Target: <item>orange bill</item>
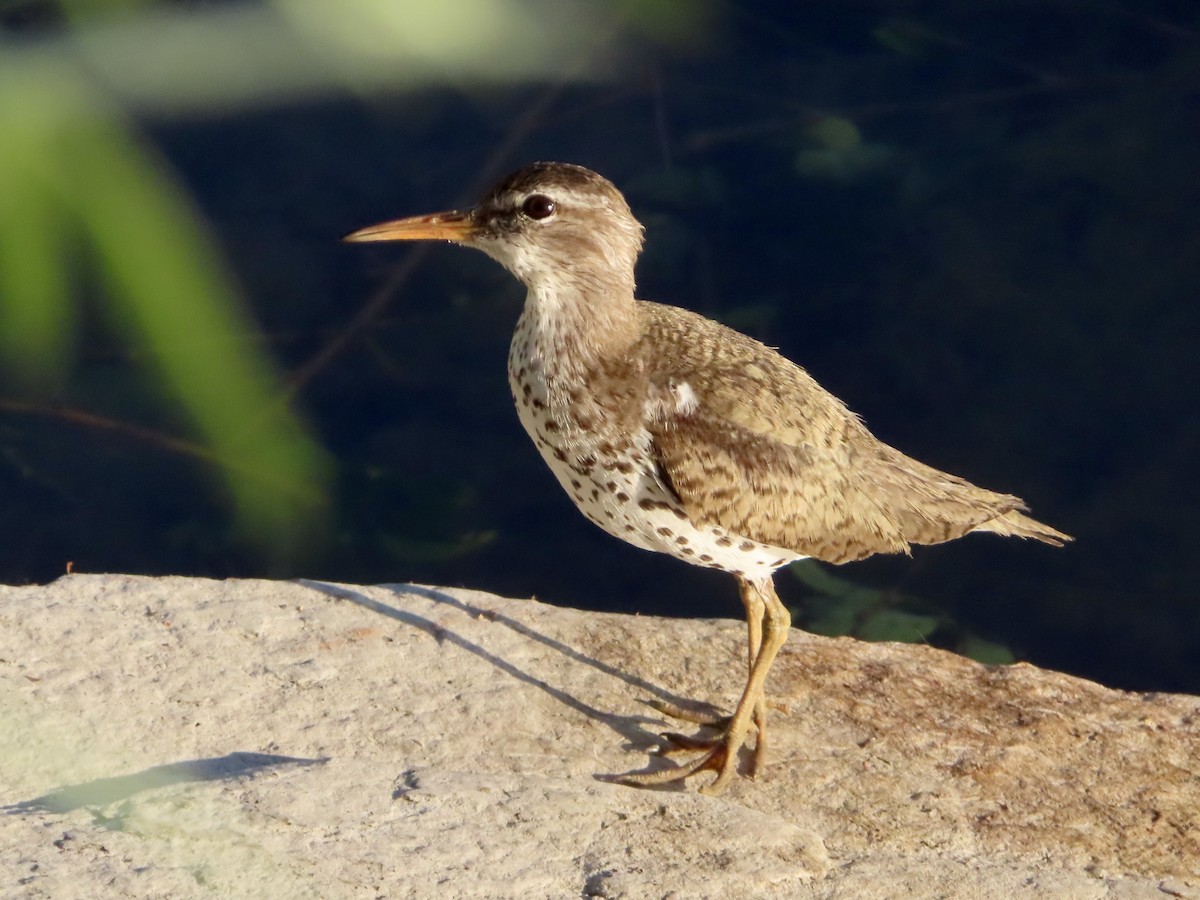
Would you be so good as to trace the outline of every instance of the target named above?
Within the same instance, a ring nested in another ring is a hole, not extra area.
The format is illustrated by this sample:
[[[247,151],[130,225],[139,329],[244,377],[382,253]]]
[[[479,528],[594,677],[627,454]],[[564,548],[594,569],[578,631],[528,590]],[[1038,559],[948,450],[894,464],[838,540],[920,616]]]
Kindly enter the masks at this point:
[[[370,242],[416,240],[444,240],[460,242],[471,236],[475,230],[475,224],[469,212],[459,211],[448,211],[429,215],[416,216],[380,223],[352,232],[342,239],[348,242]]]

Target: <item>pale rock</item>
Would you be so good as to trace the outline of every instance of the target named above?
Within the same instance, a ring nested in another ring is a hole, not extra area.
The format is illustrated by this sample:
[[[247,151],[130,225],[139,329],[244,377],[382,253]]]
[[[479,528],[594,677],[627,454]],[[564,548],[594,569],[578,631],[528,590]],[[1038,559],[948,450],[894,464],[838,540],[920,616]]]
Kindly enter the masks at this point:
[[[665,763],[649,753],[666,723],[645,701],[705,698],[731,707],[744,680],[744,624],[588,613],[457,589],[71,574],[48,586],[0,588],[0,896],[30,898],[202,897],[460,897],[1139,898],[1200,897],[1200,697],[1123,693],[1030,666],[988,667],[928,647],[825,639],[794,631],[771,674],[770,695],[791,709],[771,717],[769,764],[756,783],[741,778],[717,799],[686,790],[641,790],[608,783],[601,776]]]

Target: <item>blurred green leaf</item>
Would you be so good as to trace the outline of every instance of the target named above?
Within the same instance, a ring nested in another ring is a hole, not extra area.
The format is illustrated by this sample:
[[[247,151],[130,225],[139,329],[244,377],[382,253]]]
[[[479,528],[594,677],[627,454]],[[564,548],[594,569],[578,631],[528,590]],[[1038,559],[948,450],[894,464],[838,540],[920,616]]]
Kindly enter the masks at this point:
[[[842,116],[826,115],[809,124],[804,130],[807,137],[820,147],[828,150],[845,151],[861,146],[862,136],[858,126],[851,120]]]
[[[703,41],[718,32],[717,23],[718,5],[708,0],[621,0],[613,6],[640,30],[656,39],[678,46],[694,45]]]
[[[959,643],[956,649],[962,655],[981,663],[992,665],[1008,665],[1016,662],[1016,657],[1007,646],[972,635],[967,635]]]
[[[42,374],[62,368],[69,349],[72,316],[67,285],[62,275],[69,265],[67,225],[74,226],[83,244],[92,252],[118,323],[150,351],[166,385],[193,419],[221,468],[243,527],[268,545],[283,546],[297,539],[324,501],[326,458],[294,415],[279,406],[276,373],[249,341],[257,331],[202,219],[163,162],[136,138],[124,118],[69,70],[45,64],[34,81],[0,77],[0,111],[4,115],[4,186],[14,190],[0,208],[0,254],[5,262],[17,262],[2,278],[4,323],[13,327],[0,344],[9,363]]]
[[[867,641],[893,641],[910,643],[926,641],[938,627],[940,620],[937,616],[922,615],[891,609],[873,611],[863,622],[855,636]]]
[[[978,637],[945,615],[920,613],[898,608],[899,603],[910,606],[919,601],[857,584],[834,574],[815,560],[801,560],[786,569],[813,593],[806,599],[803,627],[811,632],[828,636],[850,636],[869,641],[930,642],[946,648],[948,642],[935,640],[935,635],[945,638],[947,632],[957,637],[952,647],[960,654],[987,664],[1010,664],[1016,658],[1006,646]]]
[[[879,44],[899,55],[915,59],[925,58],[932,46],[946,43],[945,39],[938,35],[928,27],[918,22],[909,20],[893,20],[879,26],[871,34]]]
[[[488,530],[464,534],[456,539],[443,541],[413,539],[396,533],[379,535],[378,542],[389,554],[393,559],[407,564],[442,563],[453,561],[476,552],[494,542],[498,535],[495,531]]]
[[[883,603],[882,593],[877,589],[861,586],[832,574],[830,570],[814,560],[801,560],[787,567],[788,571],[813,592],[809,605],[810,615],[805,622],[805,627],[814,633],[830,636],[855,635],[865,614]]]
[[[67,18],[73,23],[81,23],[91,19],[125,14],[131,10],[154,5],[154,0],[58,0],[57,4]]]
[[[849,118],[830,115],[821,117],[806,126],[801,133],[802,145],[795,157],[795,168],[804,177],[831,181],[850,182],[875,174],[889,165],[893,156],[892,150],[885,145],[865,142],[858,126]]]
[[[11,127],[13,123],[40,121],[35,106],[43,100],[41,91],[0,90],[0,121],[11,125],[0,129],[0,360],[4,361],[6,374],[27,389],[49,393],[63,376],[72,356],[76,326],[76,313],[67,273],[70,251],[64,230],[65,211],[48,190],[45,167],[51,152],[49,128]]]

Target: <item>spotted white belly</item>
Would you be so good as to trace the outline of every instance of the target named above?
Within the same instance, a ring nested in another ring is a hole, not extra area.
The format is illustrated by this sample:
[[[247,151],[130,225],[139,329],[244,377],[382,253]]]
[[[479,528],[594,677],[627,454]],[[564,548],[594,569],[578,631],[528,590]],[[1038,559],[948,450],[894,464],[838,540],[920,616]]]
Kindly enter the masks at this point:
[[[716,525],[694,525],[675,496],[659,480],[650,461],[648,430],[625,438],[589,419],[584,429],[570,407],[570,398],[549,397],[542,375],[529,362],[510,357],[509,369],[510,383],[521,422],[557,479],[585,516],[610,534],[643,549],[666,553],[686,562],[758,579],[803,556],[790,550],[761,543],[733,534]]]

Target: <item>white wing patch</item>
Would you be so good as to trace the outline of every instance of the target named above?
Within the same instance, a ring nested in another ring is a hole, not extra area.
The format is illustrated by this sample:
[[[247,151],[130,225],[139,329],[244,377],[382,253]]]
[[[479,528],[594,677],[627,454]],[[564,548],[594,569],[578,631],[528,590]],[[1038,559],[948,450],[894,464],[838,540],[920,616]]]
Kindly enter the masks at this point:
[[[699,400],[696,394],[688,382],[672,382],[671,391],[675,399],[675,415],[688,416],[699,407]]]
[[[699,409],[699,397],[688,382],[671,378],[665,386],[651,384],[647,397],[645,409],[647,421],[664,421],[676,416],[685,417]]]

